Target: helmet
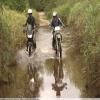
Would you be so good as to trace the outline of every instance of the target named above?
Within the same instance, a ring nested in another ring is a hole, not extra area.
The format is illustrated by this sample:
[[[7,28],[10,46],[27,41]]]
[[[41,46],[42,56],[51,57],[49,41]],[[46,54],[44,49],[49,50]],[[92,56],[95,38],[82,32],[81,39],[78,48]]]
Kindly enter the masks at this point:
[[[56,16],[57,14],[57,12],[53,12],[53,16]]]
[[[29,81],[32,83],[34,83],[34,78],[33,78]]]
[[[31,14],[32,13],[32,9],[28,9],[28,13]]]

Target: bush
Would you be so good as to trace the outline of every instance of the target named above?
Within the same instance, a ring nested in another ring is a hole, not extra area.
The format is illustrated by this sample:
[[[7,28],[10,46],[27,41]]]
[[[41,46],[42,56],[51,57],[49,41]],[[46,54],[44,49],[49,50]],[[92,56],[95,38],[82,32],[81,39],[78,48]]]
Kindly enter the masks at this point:
[[[28,4],[27,5],[28,1],[26,0],[0,0],[0,4],[2,5],[6,5],[7,6],[11,9],[14,10],[21,11],[21,12],[25,10]]]
[[[23,42],[24,44],[25,34],[23,32],[23,24],[25,23],[26,19],[25,15],[14,11],[5,9],[3,13],[3,17],[2,15],[3,18],[6,22],[10,31],[9,36],[10,34],[11,39],[10,40],[12,41],[11,46],[13,47],[10,47],[15,49],[16,47],[20,48],[17,46],[20,46],[21,48],[22,44]]]
[[[98,46],[97,44],[99,43],[99,39],[97,37],[98,33],[96,32],[100,29],[95,26],[98,26],[99,22],[99,19],[97,23],[97,17],[98,19],[99,15],[98,13],[100,9],[98,9],[100,8],[96,6],[96,3],[95,6],[93,5],[89,2],[84,2],[82,3],[77,3],[71,10],[69,18],[69,24],[73,31],[75,37],[76,36],[81,38],[80,47],[81,45],[80,51],[83,55],[84,53],[84,57],[85,55],[87,60],[89,56],[95,52],[95,53],[98,52],[99,54]],[[94,49],[95,47],[95,51]]]
[[[76,54],[76,56],[79,54],[84,58],[82,62],[83,62],[84,65],[83,68],[81,67],[80,69],[85,69],[85,72],[87,73],[82,72],[85,77],[87,83],[86,84],[88,88],[89,94],[92,89],[92,91],[96,89],[94,88],[100,87],[95,84],[98,84],[100,80],[98,80],[99,76],[98,75],[100,74],[99,71],[100,70],[99,66],[100,64],[98,60],[99,60],[100,56],[100,46],[99,48],[100,42],[100,38],[98,34],[99,34],[100,30],[100,28],[98,28],[99,23],[100,19],[100,14],[97,12],[100,12],[100,2],[84,1],[83,2],[79,2],[74,5],[70,12],[68,20],[69,26],[73,34],[73,43],[75,47],[74,48],[74,54]],[[98,93],[96,91],[94,95],[93,93],[92,96],[93,96]],[[89,95],[91,95],[90,93]],[[99,81],[96,81],[97,80]]]
[[[60,16],[64,23],[67,24],[68,21],[67,21],[70,11],[70,5],[69,4],[65,4],[61,6],[60,6],[55,9],[53,9],[53,11],[57,11],[59,16]]]
[[[9,9],[9,6],[8,8],[3,6],[2,7],[0,10],[1,11],[3,12],[0,12],[0,84],[4,85],[6,84],[6,87],[10,87],[7,84],[9,84],[10,86],[15,79],[16,75],[16,61],[15,57],[16,55],[16,51],[24,46],[26,42],[26,35],[27,34],[23,33],[23,23],[24,25],[26,21],[26,17],[24,13],[21,13],[17,11]],[[38,22],[38,13],[34,10],[33,9],[33,13],[36,19],[37,24]],[[1,95],[0,93],[0,97],[2,97],[2,93]],[[7,94],[3,94],[3,95],[7,96]],[[0,88],[1,90],[1,86]],[[9,83],[10,81],[10,84]]]
[[[17,12],[18,11],[12,11],[14,10],[7,9],[3,7],[3,10],[1,14],[0,12],[0,82],[2,81],[4,82],[8,82],[9,80],[8,81],[9,77],[10,74],[10,76],[14,75],[14,74],[11,69],[13,68],[10,68],[16,66],[15,56],[16,52],[19,48],[21,48],[25,45],[26,41],[26,36],[24,32],[23,34],[23,23],[24,25],[26,21],[26,17],[25,14]],[[34,9],[33,11],[35,18],[36,16],[36,20],[38,23],[37,19],[38,21],[38,15],[36,11]],[[11,76],[10,78],[13,80]]]
[[[9,78],[8,74],[12,75],[11,74],[11,69],[7,67],[9,66],[12,67],[9,65],[14,64],[11,66],[14,66],[16,64],[15,59],[15,53],[18,48],[22,46],[25,40],[25,36],[22,31],[23,27],[22,26],[25,21],[26,17],[25,18],[24,14],[21,14],[17,12],[7,9],[8,10],[4,9],[3,13],[4,14],[0,13],[0,81],[8,82],[8,78]]]
[[[18,49],[22,47],[25,43],[26,37],[25,33],[23,33],[23,23],[24,25],[26,21],[26,17],[24,13],[20,13],[9,9],[4,9],[3,14],[1,17],[2,17],[5,22],[6,20],[6,23],[8,27],[8,29],[11,31],[9,33],[10,37],[10,41],[12,41],[10,45],[12,46],[10,47],[14,49],[14,50],[18,48]],[[36,11],[34,10],[33,9],[33,13],[36,19],[37,24],[38,22],[38,15]]]

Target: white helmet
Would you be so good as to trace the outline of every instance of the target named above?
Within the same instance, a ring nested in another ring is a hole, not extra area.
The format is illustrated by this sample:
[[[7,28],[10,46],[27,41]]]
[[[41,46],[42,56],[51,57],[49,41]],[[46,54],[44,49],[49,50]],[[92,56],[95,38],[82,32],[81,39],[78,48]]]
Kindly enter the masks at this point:
[[[57,12],[53,12],[53,16],[56,16],[57,14]]]
[[[34,78],[33,78],[29,81],[32,83],[34,83]]]
[[[28,9],[28,14],[31,14],[32,13],[32,9]]]

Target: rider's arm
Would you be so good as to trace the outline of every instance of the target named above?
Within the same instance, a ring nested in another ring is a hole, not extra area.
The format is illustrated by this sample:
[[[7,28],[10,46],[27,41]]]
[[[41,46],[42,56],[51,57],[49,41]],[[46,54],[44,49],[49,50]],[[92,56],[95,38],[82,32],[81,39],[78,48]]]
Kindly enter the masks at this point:
[[[59,19],[59,24],[64,27],[64,25],[60,18]]]
[[[27,17],[26,23],[23,25],[26,26],[28,22],[28,18]]]
[[[32,24],[33,28],[33,29],[37,26],[34,16],[33,18],[33,23],[32,21],[33,25]]]
[[[60,33],[61,37],[61,42],[62,40],[62,35]]]
[[[53,18],[51,22],[51,27],[54,27],[54,23]]]
[[[27,21],[26,20],[25,27],[27,25]]]

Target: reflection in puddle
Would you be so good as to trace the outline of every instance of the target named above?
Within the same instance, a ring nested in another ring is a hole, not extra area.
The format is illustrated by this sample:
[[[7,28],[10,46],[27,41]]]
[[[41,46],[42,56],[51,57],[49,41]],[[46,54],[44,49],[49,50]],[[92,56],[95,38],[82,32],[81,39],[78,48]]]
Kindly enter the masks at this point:
[[[78,88],[74,86],[76,85],[74,84],[70,81],[69,77],[66,73],[66,71],[63,67],[63,65],[64,65],[62,60],[58,60],[57,58],[54,59],[50,59],[46,60],[45,68],[45,72],[46,72],[44,76],[43,76],[45,80],[44,81],[44,87],[45,87],[43,91],[41,93],[42,98],[46,96],[46,97],[50,97],[57,98],[55,97],[66,98],[75,98],[73,97],[77,98],[80,97],[80,92]]]
[[[61,59],[60,61],[57,59],[55,59],[54,65],[54,69],[53,76],[54,74],[55,83],[52,84],[52,88],[55,92],[56,90],[56,96],[61,96],[61,91],[63,91],[65,87],[67,89],[66,85],[68,84],[64,82],[63,81],[64,75],[63,68],[63,64]]]
[[[34,64],[33,66],[30,62],[27,67],[28,75],[28,85],[27,83],[28,87],[26,90],[26,92],[25,96],[31,98],[29,97],[34,97],[35,98],[40,96],[40,90],[42,86],[43,80],[42,75],[41,77],[40,69],[36,66]]]
[[[60,61],[56,58],[54,56],[54,52],[52,49],[52,39],[51,35],[53,35],[46,29],[41,28],[40,27],[38,36],[39,35],[37,39],[37,49],[35,53],[29,58],[25,52],[25,50],[21,50],[18,57],[18,67],[13,71],[15,71],[14,73],[16,77],[15,76],[14,86],[8,90],[8,92],[5,92],[7,98],[8,97],[17,97],[34,98],[40,98],[40,100],[56,100],[56,98],[60,96],[60,98],[72,98],[76,97],[76,98],[80,97],[80,92],[78,88],[76,88],[75,84],[72,83],[72,79],[70,78],[69,77],[69,72],[68,74],[67,69],[65,69],[65,67],[67,68],[63,62],[62,60]],[[66,82],[67,84],[67,90],[66,87]],[[5,90],[6,91],[6,88],[4,88]],[[28,63],[28,67],[27,65]],[[66,71],[67,73],[66,75]],[[9,94],[7,93],[9,92]]]

